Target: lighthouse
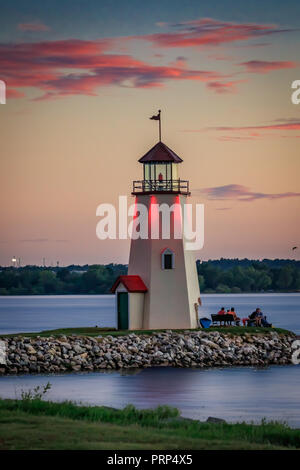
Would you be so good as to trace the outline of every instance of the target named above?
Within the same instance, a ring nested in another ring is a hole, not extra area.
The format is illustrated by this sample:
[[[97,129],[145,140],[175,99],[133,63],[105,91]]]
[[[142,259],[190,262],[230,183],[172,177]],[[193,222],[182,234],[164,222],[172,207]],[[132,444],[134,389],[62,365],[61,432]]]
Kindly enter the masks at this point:
[[[116,322],[119,329],[189,329],[198,327],[198,312],[197,308],[200,294],[194,251],[188,250],[185,237],[183,212],[187,199],[190,195],[189,186],[189,181],[181,179],[179,175],[179,168],[183,161],[179,156],[164,143],[160,140],[138,160],[142,167],[143,180],[133,181],[132,194],[135,198],[135,204],[138,209],[142,205],[147,211],[147,217],[139,221],[140,225],[145,223],[146,227],[140,227],[140,232],[147,231],[148,237],[136,237],[131,239],[131,243],[128,270],[128,275],[118,277],[111,290],[116,296]],[[163,216],[169,218],[169,233],[163,233]]]

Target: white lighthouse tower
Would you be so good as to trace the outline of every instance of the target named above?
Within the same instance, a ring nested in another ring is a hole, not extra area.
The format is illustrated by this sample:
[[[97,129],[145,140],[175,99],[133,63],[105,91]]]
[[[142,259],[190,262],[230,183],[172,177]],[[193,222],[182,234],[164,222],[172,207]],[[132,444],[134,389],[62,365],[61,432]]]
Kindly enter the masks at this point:
[[[189,181],[179,179],[178,166],[184,161],[163,142],[160,141],[138,160],[143,166],[143,180],[134,181],[132,195],[136,197],[135,204],[142,204],[148,209],[147,226],[149,238],[137,238],[131,240],[130,256],[127,276],[120,276],[112,288],[112,292],[116,294],[116,318],[119,329],[186,329],[198,327],[198,317],[196,305],[200,295],[194,252],[186,250],[186,243],[183,226],[181,235],[175,234],[176,217],[181,219],[179,223],[183,225],[183,216],[184,206],[189,195]],[[170,236],[166,239],[161,227],[163,211],[157,210],[160,206],[170,218]],[[155,238],[151,237],[154,231],[156,234]]]

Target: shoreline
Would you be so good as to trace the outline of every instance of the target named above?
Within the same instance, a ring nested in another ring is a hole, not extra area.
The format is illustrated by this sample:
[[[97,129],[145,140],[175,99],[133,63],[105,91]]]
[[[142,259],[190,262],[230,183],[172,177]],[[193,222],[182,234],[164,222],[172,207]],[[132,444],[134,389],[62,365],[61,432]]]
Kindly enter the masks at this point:
[[[110,293],[55,293],[51,294],[51,293],[44,294],[40,293],[36,294],[30,293],[26,294],[25,292],[21,294],[0,294],[0,298],[15,297],[48,297],[55,296],[59,297],[68,296],[114,296]],[[235,296],[244,295],[263,295],[286,294],[300,294],[300,291],[291,290],[293,291],[250,291],[234,292],[236,293],[230,292],[209,292],[201,291],[201,295],[231,295]]]
[[[296,337],[292,332],[280,333],[274,331],[233,334],[228,331],[187,330],[182,332],[167,330],[159,332],[116,334],[111,334],[95,336],[65,335],[43,337],[38,335],[34,337],[18,336],[8,336],[0,338],[5,343],[5,356],[6,364],[0,364],[0,375],[14,375],[56,373],[107,370],[138,369],[158,366],[169,367],[207,368],[233,366],[260,366],[292,364],[292,344]]]
[[[300,449],[300,429],[292,428],[280,422],[244,423],[246,422],[228,423],[222,419],[211,416],[205,421],[182,417],[177,408],[162,406],[152,409],[137,409],[131,404],[122,409],[103,406],[87,406],[70,402],[54,402],[46,401],[30,396],[19,399],[0,399],[0,450],[24,449],[24,430],[29,432],[26,438],[26,449],[41,449],[45,450],[66,449],[91,449],[91,441],[95,450],[110,448],[113,441],[115,450],[124,449],[160,449],[189,449],[215,450],[220,449],[258,449],[262,450],[281,449]]]

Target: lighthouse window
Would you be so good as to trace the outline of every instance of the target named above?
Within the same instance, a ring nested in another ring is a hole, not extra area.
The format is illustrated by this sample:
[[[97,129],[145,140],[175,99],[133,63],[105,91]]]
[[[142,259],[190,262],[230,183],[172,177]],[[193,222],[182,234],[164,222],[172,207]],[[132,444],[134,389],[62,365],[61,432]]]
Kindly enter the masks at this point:
[[[164,257],[164,269],[172,269],[172,255],[170,254],[165,254]]]
[[[174,254],[171,250],[167,249],[162,254],[162,269],[174,269]]]

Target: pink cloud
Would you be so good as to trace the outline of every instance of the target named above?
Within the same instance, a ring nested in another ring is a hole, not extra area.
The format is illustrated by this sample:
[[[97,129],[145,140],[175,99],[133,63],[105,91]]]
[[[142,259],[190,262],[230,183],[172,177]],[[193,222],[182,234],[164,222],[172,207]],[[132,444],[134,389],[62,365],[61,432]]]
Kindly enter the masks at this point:
[[[23,93],[18,90],[12,89],[8,89],[7,88],[6,93],[7,98],[21,98],[25,96],[24,93]]]
[[[289,198],[294,197],[299,197],[300,193],[291,192],[279,193],[266,193],[251,191],[249,188],[242,185],[234,184],[227,185],[200,189],[196,191],[208,199],[215,200],[234,200],[246,202],[251,202],[255,200],[259,200],[263,199],[274,200]]]
[[[59,41],[49,41],[30,43],[0,44],[0,67],[3,72],[2,77],[10,87],[34,87],[45,93],[39,99],[47,99],[59,96],[65,96],[77,94],[95,95],[98,87],[111,85],[126,86],[141,88],[161,87],[166,82],[172,80],[193,80],[206,83],[221,80],[225,78],[221,73],[207,70],[194,70],[186,68],[185,58],[178,57],[176,63],[165,66],[156,66],[137,59],[129,55],[112,54],[107,52],[114,42],[108,39],[89,41],[70,39]]]
[[[22,31],[34,32],[38,32],[49,31],[51,28],[41,22],[35,22],[31,23],[22,23],[18,24],[17,28]]]
[[[169,48],[174,47],[193,47],[216,46],[222,44],[248,40],[276,34],[289,32],[294,30],[288,29],[281,29],[274,25],[265,25],[250,23],[242,23],[226,22],[220,21],[210,18],[203,18],[198,20],[182,22],[175,24],[168,24],[174,31],[165,33],[158,33],[139,37],[135,36],[134,39],[143,39],[151,42],[156,46]],[[162,22],[161,26],[168,26]]]
[[[300,63],[289,61],[270,61],[254,60],[250,60],[252,61],[244,62],[237,65],[244,66],[247,72],[264,74],[276,70],[295,68],[299,67]]]
[[[253,140],[256,137],[256,138],[260,136],[260,134],[256,134],[256,136],[253,135],[245,136],[228,136],[224,135],[219,137],[217,137],[217,140],[224,142],[237,142]]]
[[[276,124],[261,125],[251,126],[242,126],[238,127],[232,126],[222,126],[211,128],[210,127],[211,130],[226,131],[245,131],[268,130],[276,130],[274,131],[281,130],[300,130],[300,119],[299,121],[295,121],[287,122]],[[257,134],[251,134],[255,136]]]
[[[95,95],[100,87],[112,85],[125,87],[146,88],[162,87],[168,81],[183,80],[204,82],[211,91],[219,94],[232,93],[236,92],[237,84],[243,81],[232,80],[233,74],[225,74],[211,70],[197,70],[188,68],[186,58],[182,56],[177,57],[176,61],[172,63],[158,66],[136,58],[129,54],[120,52],[127,40],[138,39],[148,41],[160,47],[196,47],[212,46],[229,43],[234,43],[263,36],[292,31],[285,29],[280,29],[274,25],[263,25],[243,23],[224,22],[208,18],[170,25],[161,22],[160,27],[171,27],[174,31],[150,35],[96,40],[82,40],[74,39],[28,43],[20,43],[0,44],[0,67],[2,71],[2,77],[11,88],[25,87],[38,89],[42,94],[38,99],[48,99],[57,97],[81,94],[88,95]],[[45,31],[49,27],[40,22],[19,24],[19,29],[29,31]],[[111,53],[116,47],[120,48],[118,53]]]
[[[216,131],[223,134],[216,137],[217,140],[225,142],[240,142],[246,140],[255,140],[259,138],[274,136],[282,138],[298,138],[300,136],[294,134],[286,135],[282,134],[282,131],[300,131],[300,120],[295,118],[283,118],[272,121],[270,124],[251,126],[221,126],[198,129],[184,129],[183,132],[193,132],[193,133],[209,131]]]
[[[215,92],[220,94],[229,93],[233,93],[237,92],[237,84],[245,82],[245,80],[238,80],[234,81],[223,82],[219,81],[214,81],[207,83],[207,87]]]

